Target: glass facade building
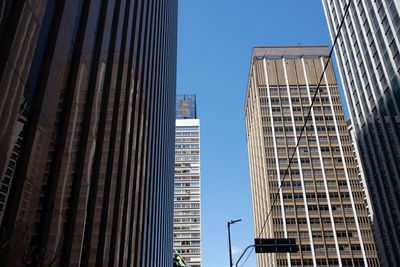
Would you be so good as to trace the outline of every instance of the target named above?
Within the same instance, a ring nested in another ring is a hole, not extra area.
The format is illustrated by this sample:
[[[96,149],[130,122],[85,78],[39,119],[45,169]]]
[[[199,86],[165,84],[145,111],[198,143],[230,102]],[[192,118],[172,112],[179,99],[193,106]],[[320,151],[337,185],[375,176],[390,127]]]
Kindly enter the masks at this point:
[[[0,253],[0,266],[20,266],[28,264],[35,266],[171,266],[173,246],[173,200],[177,15],[177,1],[157,0],[87,0],[7,1],[2,1],[0,24],[0,126]]]
[[[296,253],[257,254],[257,266],[379,266],[376,250],[367,211],[364,202],[363,193],[340,98],[337,82],[331,61],[327,66],[326,72],[322,76],[329,54],[329,47],[255,47],[253,50],[245,106],[245,113],[253,210],[255,238],[295,238],[300,251]],[[314,105],[310,105],[315,94]],[[310,118],[305,124],[308,113]],[[293,160],[288,165],[293,154]],[[317,92],[320,79],[321,83]]]
[[[378,247],[379,256],[382,263],[388,266],[400,266],[400,260],[400,95],[400,55],[399,51],[400,43],[400,2],[395,0],[364,0],[360,1],[350,1],[349,11],[338,37],[335,52],[353,127],[355,142],[360,153],[360,160],[371,200],[373,213],[373,225]],[[338,34],[338,26],[343,17],[346,1],[332,1],[322,0],[332,40]]]
[[[201,267],[201,195],[200,162],[200,121],[196,115],[196,95],[177,96],[177,109],[175,153],[175,181],[174,204],[174,248],[184,259],[191,267]]]

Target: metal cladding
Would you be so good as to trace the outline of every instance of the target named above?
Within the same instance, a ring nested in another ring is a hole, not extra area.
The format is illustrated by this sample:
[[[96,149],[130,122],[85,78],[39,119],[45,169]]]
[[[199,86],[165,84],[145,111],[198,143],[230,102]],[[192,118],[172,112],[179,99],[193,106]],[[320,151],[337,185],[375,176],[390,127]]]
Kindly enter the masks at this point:
[[[0,96],[0,175],[0,235],[1,239],[0,266],[41,265],[74,266],[172,266],[173,234],[173,204],[177,21],[177,1],[119,0],[83,1],[49,0],[45,1],[4,1],[4,14],[0,19]]]
[[[374,241],[359,179],[333,67],[331,62],[327,63],[329,52],[328,47],[255,47],[253,51],[246,97],[245,112],[255,234],[255,238],[294,238],[299,248],[298,253],[257,254],[257,266],[379,266]]]
[[[370,197],[372,221],[377,242],[378,254],[383,265],[390,266],[400,266],[400,118],[400,0],[389,0],[379,1],[365,0],[356,2],[349,1],[349,10],[337,39],[335,51],[347,104],[349,110],[356,149],[359,153],[359,160],[364,179],[365,189]],[[345,7],[345,2],[336,0],[332,1],[322,0],[332,40],[337,35],[338,23],[342,18]]]

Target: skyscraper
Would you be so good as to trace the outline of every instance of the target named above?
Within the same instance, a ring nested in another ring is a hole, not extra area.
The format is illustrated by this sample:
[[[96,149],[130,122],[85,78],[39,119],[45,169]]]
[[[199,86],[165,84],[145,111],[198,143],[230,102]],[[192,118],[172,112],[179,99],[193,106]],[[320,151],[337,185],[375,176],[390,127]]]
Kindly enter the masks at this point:
[[[112,0],[92,1],[49,0],[45,1],[3,1],[0,22],[0,96],[0,122],[2,126],[0,138],[0,261],[0,266],[20,266],[28,264],[35,266],[172,266],[173,232],[173,186],[177,9],[177,1]]]
[[[373,221],[380,258],[386,266],[400,266],[400,260],[400,96],[400,55],[399,51],[400,43],[400,2],[395,0],[331,1],[322,0],[332,40],[338,34],[338,26],[343,17],[346,3],[350,2],[349,11],[339,35],[335,49],[341,77],[353,127],[356,143],[360,152],[360,159],[371,199],[373,212]]]
[[[245,112],[255,232],[255,238],[295,238],[300,252],[289,254],[257,254],[258,266],[379,266],[373,239],[352,150],[334,71],[330,61],[324,75],[311,111],[310,106],[329,54],[329,47],[254,47],[252,54],[245,107]],[[310,111],[310,118],[305,125],[305,120]],[[293,160],[289,168],[289,160],[293,154]],[[302,137],[298,143],[298,139],[304,127]]]
[[[175,154],[175,171],[174,216],[174,248],[185,260],[191,267],[201,267],[201,217],[200,156],[200,122],[197,116],[196,95],[183,95],[177,97],[176,131]]]

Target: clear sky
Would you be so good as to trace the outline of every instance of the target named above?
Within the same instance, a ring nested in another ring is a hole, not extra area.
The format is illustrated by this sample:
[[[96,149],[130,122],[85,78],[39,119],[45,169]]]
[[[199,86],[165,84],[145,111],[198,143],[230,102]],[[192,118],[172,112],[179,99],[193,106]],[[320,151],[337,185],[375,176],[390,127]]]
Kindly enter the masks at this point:
[[[179,0],[177,94],[195,93],[197,97],[198,111],[201,127],[202,230],[202,259],[204,267],[229,267],[227,228],[227,221],[235,218],[243,221],[231,226],[231,235],[235,263],[244,248],[253,243],[254,236],[246,138],[245,131],[244,106],[252,46],[266,46],[325,45],[332,47],[321,0]],[[253,252],[244,266],[256,267],[255,253]],[[338,83],[341,81],[337,72]]]

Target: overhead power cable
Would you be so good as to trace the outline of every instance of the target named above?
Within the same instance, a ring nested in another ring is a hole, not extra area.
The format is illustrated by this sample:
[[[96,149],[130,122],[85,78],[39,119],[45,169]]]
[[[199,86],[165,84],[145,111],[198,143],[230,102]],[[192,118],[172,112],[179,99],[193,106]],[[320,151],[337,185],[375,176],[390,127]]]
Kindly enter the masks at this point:
[[[254,246],[249,253],[248,254],[248,255],[244,261],[241,266],[243,266],[247,261],[252,253],[254,249]]]

